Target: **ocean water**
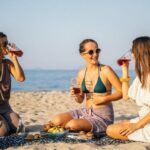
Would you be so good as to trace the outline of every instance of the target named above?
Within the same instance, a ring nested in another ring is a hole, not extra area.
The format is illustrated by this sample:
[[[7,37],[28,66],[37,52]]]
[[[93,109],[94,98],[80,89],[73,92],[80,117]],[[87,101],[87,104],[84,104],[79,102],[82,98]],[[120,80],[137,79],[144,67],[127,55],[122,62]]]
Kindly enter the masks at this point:
[[[79,70],[25,70],[25,72],[26,80],[23,82],[19,82],[15,81],[12,77],[12,91],[54,91],[68,91],[70,87],[71,83],[71,78],[75,77],[77,75],[78,71]],[[133,79],[135,76],[135,75],[134,71],[130,71],[129,73],[132,80]],[[120,77],[122,73],[121,70],[115,70],[115,71],[119,77]],[[131,83],[132,81],[131,79]]]

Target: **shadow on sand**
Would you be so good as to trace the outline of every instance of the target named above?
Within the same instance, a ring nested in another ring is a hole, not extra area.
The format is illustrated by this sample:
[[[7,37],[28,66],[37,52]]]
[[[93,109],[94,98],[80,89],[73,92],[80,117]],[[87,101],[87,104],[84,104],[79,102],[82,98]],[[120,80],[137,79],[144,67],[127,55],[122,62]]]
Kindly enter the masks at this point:
[[[43,125],[27,125],[29,126],[25,126],[25,131],[28,132],[38,132],[43,130]]]

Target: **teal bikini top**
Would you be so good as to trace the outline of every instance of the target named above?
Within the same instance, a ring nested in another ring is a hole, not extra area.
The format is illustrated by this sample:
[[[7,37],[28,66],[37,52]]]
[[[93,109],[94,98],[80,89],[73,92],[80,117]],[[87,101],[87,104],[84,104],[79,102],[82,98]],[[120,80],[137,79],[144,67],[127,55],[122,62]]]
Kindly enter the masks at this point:
[[[100,70],[98,66],[98,79],[96,84],[94,88],[94,93],[103,93],[107,92],[106,88],[100,77],[100,72],[99,74]],[[84,79],[83,77],[82,85],[81,85],[83,93],[89,93],[88,89],[86,87],[85,79],[87,68],[85,71]]]

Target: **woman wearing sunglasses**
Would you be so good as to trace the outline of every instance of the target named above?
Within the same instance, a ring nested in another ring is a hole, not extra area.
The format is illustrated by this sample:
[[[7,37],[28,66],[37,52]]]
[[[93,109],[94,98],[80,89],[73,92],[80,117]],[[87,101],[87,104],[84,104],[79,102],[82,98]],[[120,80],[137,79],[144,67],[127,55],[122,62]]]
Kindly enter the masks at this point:
[[[98,61],[101,50],[98,46],[97,42],[95,40],[91,39],[86,39],[80,43],[79,52],[81,57],[85,60],[86,63],[86,67],[80,70],[77,77],[77,82],[79,86],[80,84],[80,92],[78,93],[77,94],[73,87],[70,91],[72,96],[77,103],[81,103],[85,101],[86,108],[81,108],[57,115],[52,120],[55,125],[63,126],[67,129],[74,131],[91,131],[96,134],[100,133],[101,132],[105,132],[108,125],[112,123],[113,123],[114,118],[114,114],[112,104],[111,102],[114,101],[118,100],[122,97],[121,84],[119,79],[112,69],[108,66],[100,63]],[[115,89],[113,93],[112,92],[112,85]],[[72,103],[71,100],[70,103]]]
[[[126,94],[126,99],[130,98],[136,102],[140,109],[137,117],[130,120],[125,121],[121,122],[108,126],[107,130],[107,134],[111,137],[117,139],[129,140],[145,142],[150,142],[150,37],[144,36],[146,37],[140,37],[136,38],[133,42],[132,49],[132,54],[135,61],[135,67],[136,75],[137,75],[132,84],[128,90],[128,86],[126,86],[129,77],[128,76],[128,70],[129,64],[127,63],[123,63],[122,65],[123,77],[124,77],[122,81],[122,87],[124,87],[123,94]],[[128,92],[126,93],[127,90]]]
[[[17,59],[16,55],[12,54],[14,53],[9,53],[8,49],[7,51],[7,46],[8,40],[7,42],[7,37],[4,33],[0,32],[0,136],[3,136],[11,134],[16,132],[19,125],[20,124],[19,117],[12,109],[9,103],[10,94],[11,90],[11,75],[18,81],[24,81],[25,79],[24,73]],[[3,56],[7,54],[10,58],[12,60],[7,59],[3,58],[5,57]]]

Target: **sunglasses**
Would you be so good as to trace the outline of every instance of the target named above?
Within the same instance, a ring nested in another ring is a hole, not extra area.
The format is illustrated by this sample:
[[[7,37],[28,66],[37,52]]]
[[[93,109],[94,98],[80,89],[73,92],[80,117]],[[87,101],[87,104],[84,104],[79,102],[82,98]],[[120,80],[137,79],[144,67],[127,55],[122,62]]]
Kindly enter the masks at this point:
[[[92,56],[94,53],[99,54],[101,50],[102,49],[97,48],[96,50],[90,50],[86,52],[83,52],[83,54],[88,54]]]

